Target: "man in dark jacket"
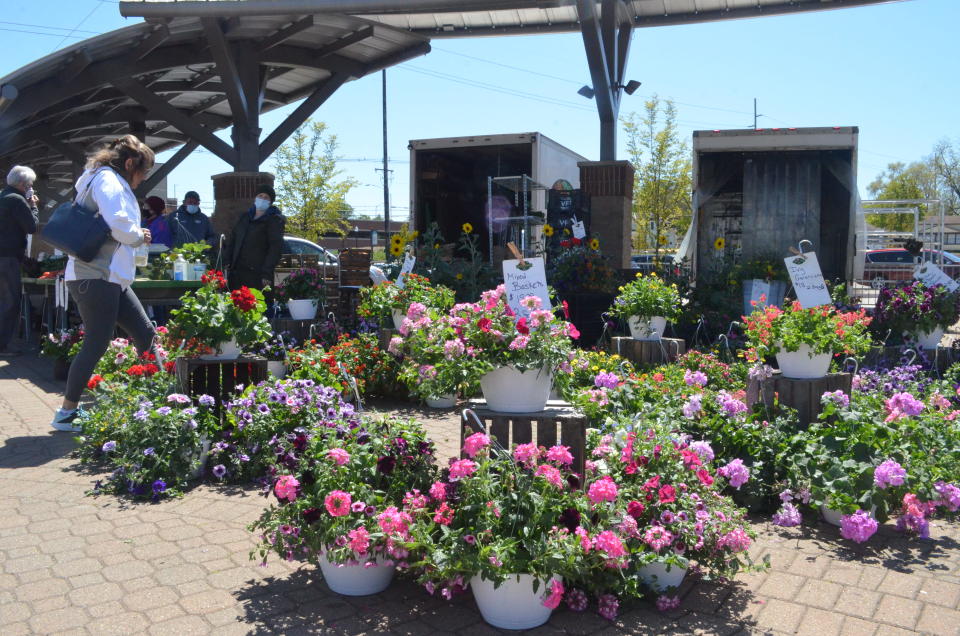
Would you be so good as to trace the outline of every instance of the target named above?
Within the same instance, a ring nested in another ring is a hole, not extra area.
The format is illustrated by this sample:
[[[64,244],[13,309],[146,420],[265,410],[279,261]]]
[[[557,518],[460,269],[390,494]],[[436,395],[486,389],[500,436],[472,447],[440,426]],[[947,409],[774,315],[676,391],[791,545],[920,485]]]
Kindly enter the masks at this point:
[[[217,247],[216,243],[217,239],[208,216],[200,211],[200,201],[199,194],[194,191],[188,191],[185,195],[182,205],[166,219],[171,235],[173,248],[181,247],[187,243],[195,243],[206,242],[213,247]]]
[[[24,166],[13,166],[7,177],[7,187],[0,192],[0,357],[18,356],[22,351],[10,348],[10,343],[18,328],[21,294],[21,262],[25,256],[27,242],[26,235],[36,233],[38,221],[37,199],[32,188],[36,175],[33,170]]]
[[[246,213],[240,216],[232,232],[224,260],[228,268],[228,280],[230,289],[235,290],[243,286],[259,289],[273,285],[274,271],[282,254],[285,219],[278,208],[274,205],[275,193],[270,185],[262,185],[257,188],[254,204]],[[267,294],[268,308],[272,303],[272,294]]]

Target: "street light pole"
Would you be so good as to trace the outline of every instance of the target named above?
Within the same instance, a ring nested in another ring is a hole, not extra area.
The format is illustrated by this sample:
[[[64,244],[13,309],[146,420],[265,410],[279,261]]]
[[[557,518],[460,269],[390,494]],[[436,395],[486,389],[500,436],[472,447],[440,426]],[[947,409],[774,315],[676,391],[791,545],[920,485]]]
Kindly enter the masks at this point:
[[[385,240],[389,245],[390,233],[390,209],[389,186],[388,155],[387,124],[387,96],[386,69],[382,69],[382,117],[383,121],[382,125],[383,129],[383,176],[384,182],[383,186],[384,200],[384,234]]]

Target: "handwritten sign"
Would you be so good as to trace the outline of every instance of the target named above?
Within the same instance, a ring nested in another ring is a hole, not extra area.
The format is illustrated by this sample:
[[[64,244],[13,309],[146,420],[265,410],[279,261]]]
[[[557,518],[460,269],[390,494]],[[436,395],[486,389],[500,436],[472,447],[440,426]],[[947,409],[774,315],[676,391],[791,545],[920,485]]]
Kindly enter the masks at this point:
[[[935,263],[924,263],[917,266],[914,271],[913,277],[923,283],[928,287],[939,284],[943,285],[951,292],[955,291],[960,286],[957,282],[944,272]]]
[[[397,288],[404,289],[405,285],[404,276],[412,272],[417,258],[407,253],[396,283]]]
[[[584,239],[586,235],[585,225],[584,225],[583,221],[578,220],[574,216],[574,221],[572,225],[572,232],[574,237],[578,239]]]
[[[779,301],[775,300],[771,303],[770,292],[771,286],[768,281],[761,279],[753,279],[750,283],[750,287],[748,303],[745,311],[753,311],[753,309],[761,309],[770,304],[778,304]]]
[[[520,304],[521,300],[529,296],[537,296],[542,300],[542,309],[550,309],[551,307],[546,279],[544,262],[542,256],[525,259],[527,269],[521,269],[520,260],[503,260],[503,268],[507,305],[520,317],[529,316],[530,310]]]
[[[809,308],[833,303],[828,291],[815,252],[807,252],[797,256],[791,256],[784,259],[785,264],[800,303],[803,308]]]

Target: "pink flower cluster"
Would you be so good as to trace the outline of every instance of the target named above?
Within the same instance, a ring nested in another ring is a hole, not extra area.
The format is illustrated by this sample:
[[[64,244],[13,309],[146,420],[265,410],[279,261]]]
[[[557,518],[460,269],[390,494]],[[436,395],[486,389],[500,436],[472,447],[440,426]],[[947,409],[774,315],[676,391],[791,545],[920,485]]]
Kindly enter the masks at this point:
[[[684,374],[684,381],[687,386],[693,386],[704,387],[708,382],[708,377],[701,371],[692,371],[687,369]]]
[[[907,475],[906,471],[899,463],[889,458],[874,469],[874,484],[881,489],[885,489],[894,486],[899,486],[903,484]]]
[[[326,509],[330,515],[335,517],[349,515],[351,508],[352,498],[349,493],[340,490],[336,490],[329,493],[325,499],[324,503]]]
[[[549,609],[556,609],[559,605],[564,595],[564,587],[562,583],[559,579],[552,579],[548,587],[548,595],[543,599],[542,604]]]
[[[743,463],[741,459],[738,458],[733,460],[725,466],[717,470],[717,473],[727,479],[731,486],[738,489],[748,481],[750,477],[750,471]]]
[[[466,454],[472,459],[482,450],[490,446],[491,441],[489,436],[481,432],[473,434],[466,438],[463,449]]]
[[[339,448],[333,448],[328,451],[327,454],[328,459],[332,460],[336,465],[342,466],[348,463],[350,459],[349,453],[343,449]]]
[[[844,515],[841,519],[841,537],[860,543],[867,541],[878,530],[878,522],[871,517],[870,513],[860,510],[851,515]]]
[[[289,502],[297,500],[299,483],[297,479],[290,475],[282,475],[275,484],[274,491],[279,500],[285,500]]]
[[[603,502],[614,502],[618,493],[618,489],[616,484],[609,476],[605,476],[591,484],[588,490],[588,497],[593,504],[599,504]]]
[[[915,416],[920,414],[924,410],[924,405],[922,401],[916,399],[911,393],[905,392],[898,392],[885,401],[885,407],[888,415],[884,422],[890,422],[908,416]]]

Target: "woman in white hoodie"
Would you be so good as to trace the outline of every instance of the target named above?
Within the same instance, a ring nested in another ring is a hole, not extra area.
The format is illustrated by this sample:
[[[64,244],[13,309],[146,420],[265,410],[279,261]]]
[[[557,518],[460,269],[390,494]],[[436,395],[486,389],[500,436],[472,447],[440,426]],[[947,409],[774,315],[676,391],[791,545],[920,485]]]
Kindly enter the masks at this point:
[[[151,240],[150,230],[141,227],[140,207],[133,191],[145,178],[156,160],[153,151],[133,135],[125,135],[90,156],[85,171],[76,183],[77,201],[89,209],[97,209],[112,231],[94,259],[88,262],[69,257],[64,277],[70,294],[76,302],[84,324],[84,337],[81,350],[71,364],[63,403],[53,419],[52,425],[56,430],[75,431],[79,429],[74,423],[78,413],[78,403],[98,361],[107,350],[118,324],[133,341],[140,353],[151,351],[156,333],[139,300],[130,288],[135,275],[135,248]]]

